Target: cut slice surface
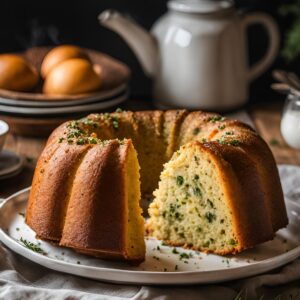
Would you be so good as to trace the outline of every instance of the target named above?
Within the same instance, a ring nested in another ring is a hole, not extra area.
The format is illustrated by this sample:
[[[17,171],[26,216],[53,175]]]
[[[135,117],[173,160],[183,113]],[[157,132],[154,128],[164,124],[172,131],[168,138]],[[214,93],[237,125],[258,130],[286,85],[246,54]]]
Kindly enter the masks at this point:
[[[221,249],[227,251],[235,247],[237,243],[231,220],[231,212],[229,207],[226,202],[225,197],[224,185],[220,179],[218,166],[214,162],[210,153],[204,150],[201,144],[193,143],[177,151],[172,158],[165,166],[158,189],[154,192],[155,198],[149,209],[150,219],[148,225],[152,235],[157,238],[167,241],[174,245],[185,245],[200,250],[217,252]]]
[[[120,157],[121,161],[125,161],[124,165],[125,185],[125,190],[127,201],[127,217],[126,250],[126,254],[128,258],[134,259],[138,261],[143,261],[145,254],[144,227],[144,219],[142,216],[142,210],[139,204],[140,204],[141,194],[140,189],[139,170],[139,166],[136,152],[131,141],[127,142],[128,147],[123,149],[127,151],[121,151]]]

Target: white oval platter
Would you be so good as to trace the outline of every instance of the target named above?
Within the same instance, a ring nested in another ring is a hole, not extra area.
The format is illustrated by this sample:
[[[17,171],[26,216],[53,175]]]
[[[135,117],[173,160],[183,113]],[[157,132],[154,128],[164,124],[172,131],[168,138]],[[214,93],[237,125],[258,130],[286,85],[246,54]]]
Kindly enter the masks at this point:
[[[297,202],[285,199],[289,217],[289,224],[287,228],[278,231],[274,240],[259,245],[238,255],[225,257],[188,250],[166,246],[154,239],[146,239],[146,260],[140,266],[131,266],[126,263],[107,261],[79,254],[71,250],[55,246],[43,241],[36,240],[34,232],[25,224],[23,214],[25,210],[29,192],[29,188],[12,195],[0,205],[0,239],[8,248],[34,262],[54,270],[103,281],[121,283],[167,285],[194,284],[214,283],[238,279],[263,273],[281,266],[297,258],[300,254],[300,206]],[[21,241],[21,237],[23,241],[32,242],[43,250],[44,254],[37,253],[29,249]],[[180,253],[186,253],[189,258],[181,258]],[[300,174],[300,168],[296,168],[298,175]]]

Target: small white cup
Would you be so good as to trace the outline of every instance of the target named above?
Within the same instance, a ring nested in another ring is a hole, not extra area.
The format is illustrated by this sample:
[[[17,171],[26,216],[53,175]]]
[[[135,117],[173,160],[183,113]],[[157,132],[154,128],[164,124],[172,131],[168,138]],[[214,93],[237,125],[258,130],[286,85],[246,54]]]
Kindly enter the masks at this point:
[[[7,135],[9,131],[9,127],[7,123],[1,120],[0,121],[0,152],[2,151],[5,141]]]
[[[281,132],[284,139],[289,146],[298,149],[300,149],[300,95],[297,95],[293,93],[290,93],[287,98],[285,104],[283,115],[281,122]]]

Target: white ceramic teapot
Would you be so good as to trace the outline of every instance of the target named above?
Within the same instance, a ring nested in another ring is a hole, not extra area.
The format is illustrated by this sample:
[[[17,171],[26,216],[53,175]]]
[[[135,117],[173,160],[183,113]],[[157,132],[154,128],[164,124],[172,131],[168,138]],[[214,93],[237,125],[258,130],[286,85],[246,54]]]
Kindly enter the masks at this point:
[[[193,109],[229,110],[241,106],[247,101],[249,82],[264,72],[274,59],[278,51],[279,37],[277,26],[270,16],[260,13],[255,13],[244,15],[237,13],[231,1],[205,0],[173,0],[168,2],[168,12],[157,21],[149,33],[131,20],[112,10],[106,10],[99,15],[100,23],[121,35],[133,50],[141,64],[145,73],[154,79],[154,96],[157,107],[183,107]],[[264,57],[249,69],[248,62],[246,35],[247,26],[258,23],[262,24],[267,30],[269,37],[269,47]]]

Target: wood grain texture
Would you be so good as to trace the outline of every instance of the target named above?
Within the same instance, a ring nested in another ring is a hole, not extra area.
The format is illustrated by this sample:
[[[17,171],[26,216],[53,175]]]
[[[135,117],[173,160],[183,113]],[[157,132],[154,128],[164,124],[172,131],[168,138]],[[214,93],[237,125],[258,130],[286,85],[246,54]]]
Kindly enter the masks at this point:
[[[300,150],[294,149],[288,146],[285,142],[281,134],[280,129],[280,124],[282,115],[283,103],[272,103],[271,105],[264,104],[251,108],[250,114],[258,132],[263,137],[270,147],[273,153],[276,160],[277,164],[293,164],[300,165]]]

